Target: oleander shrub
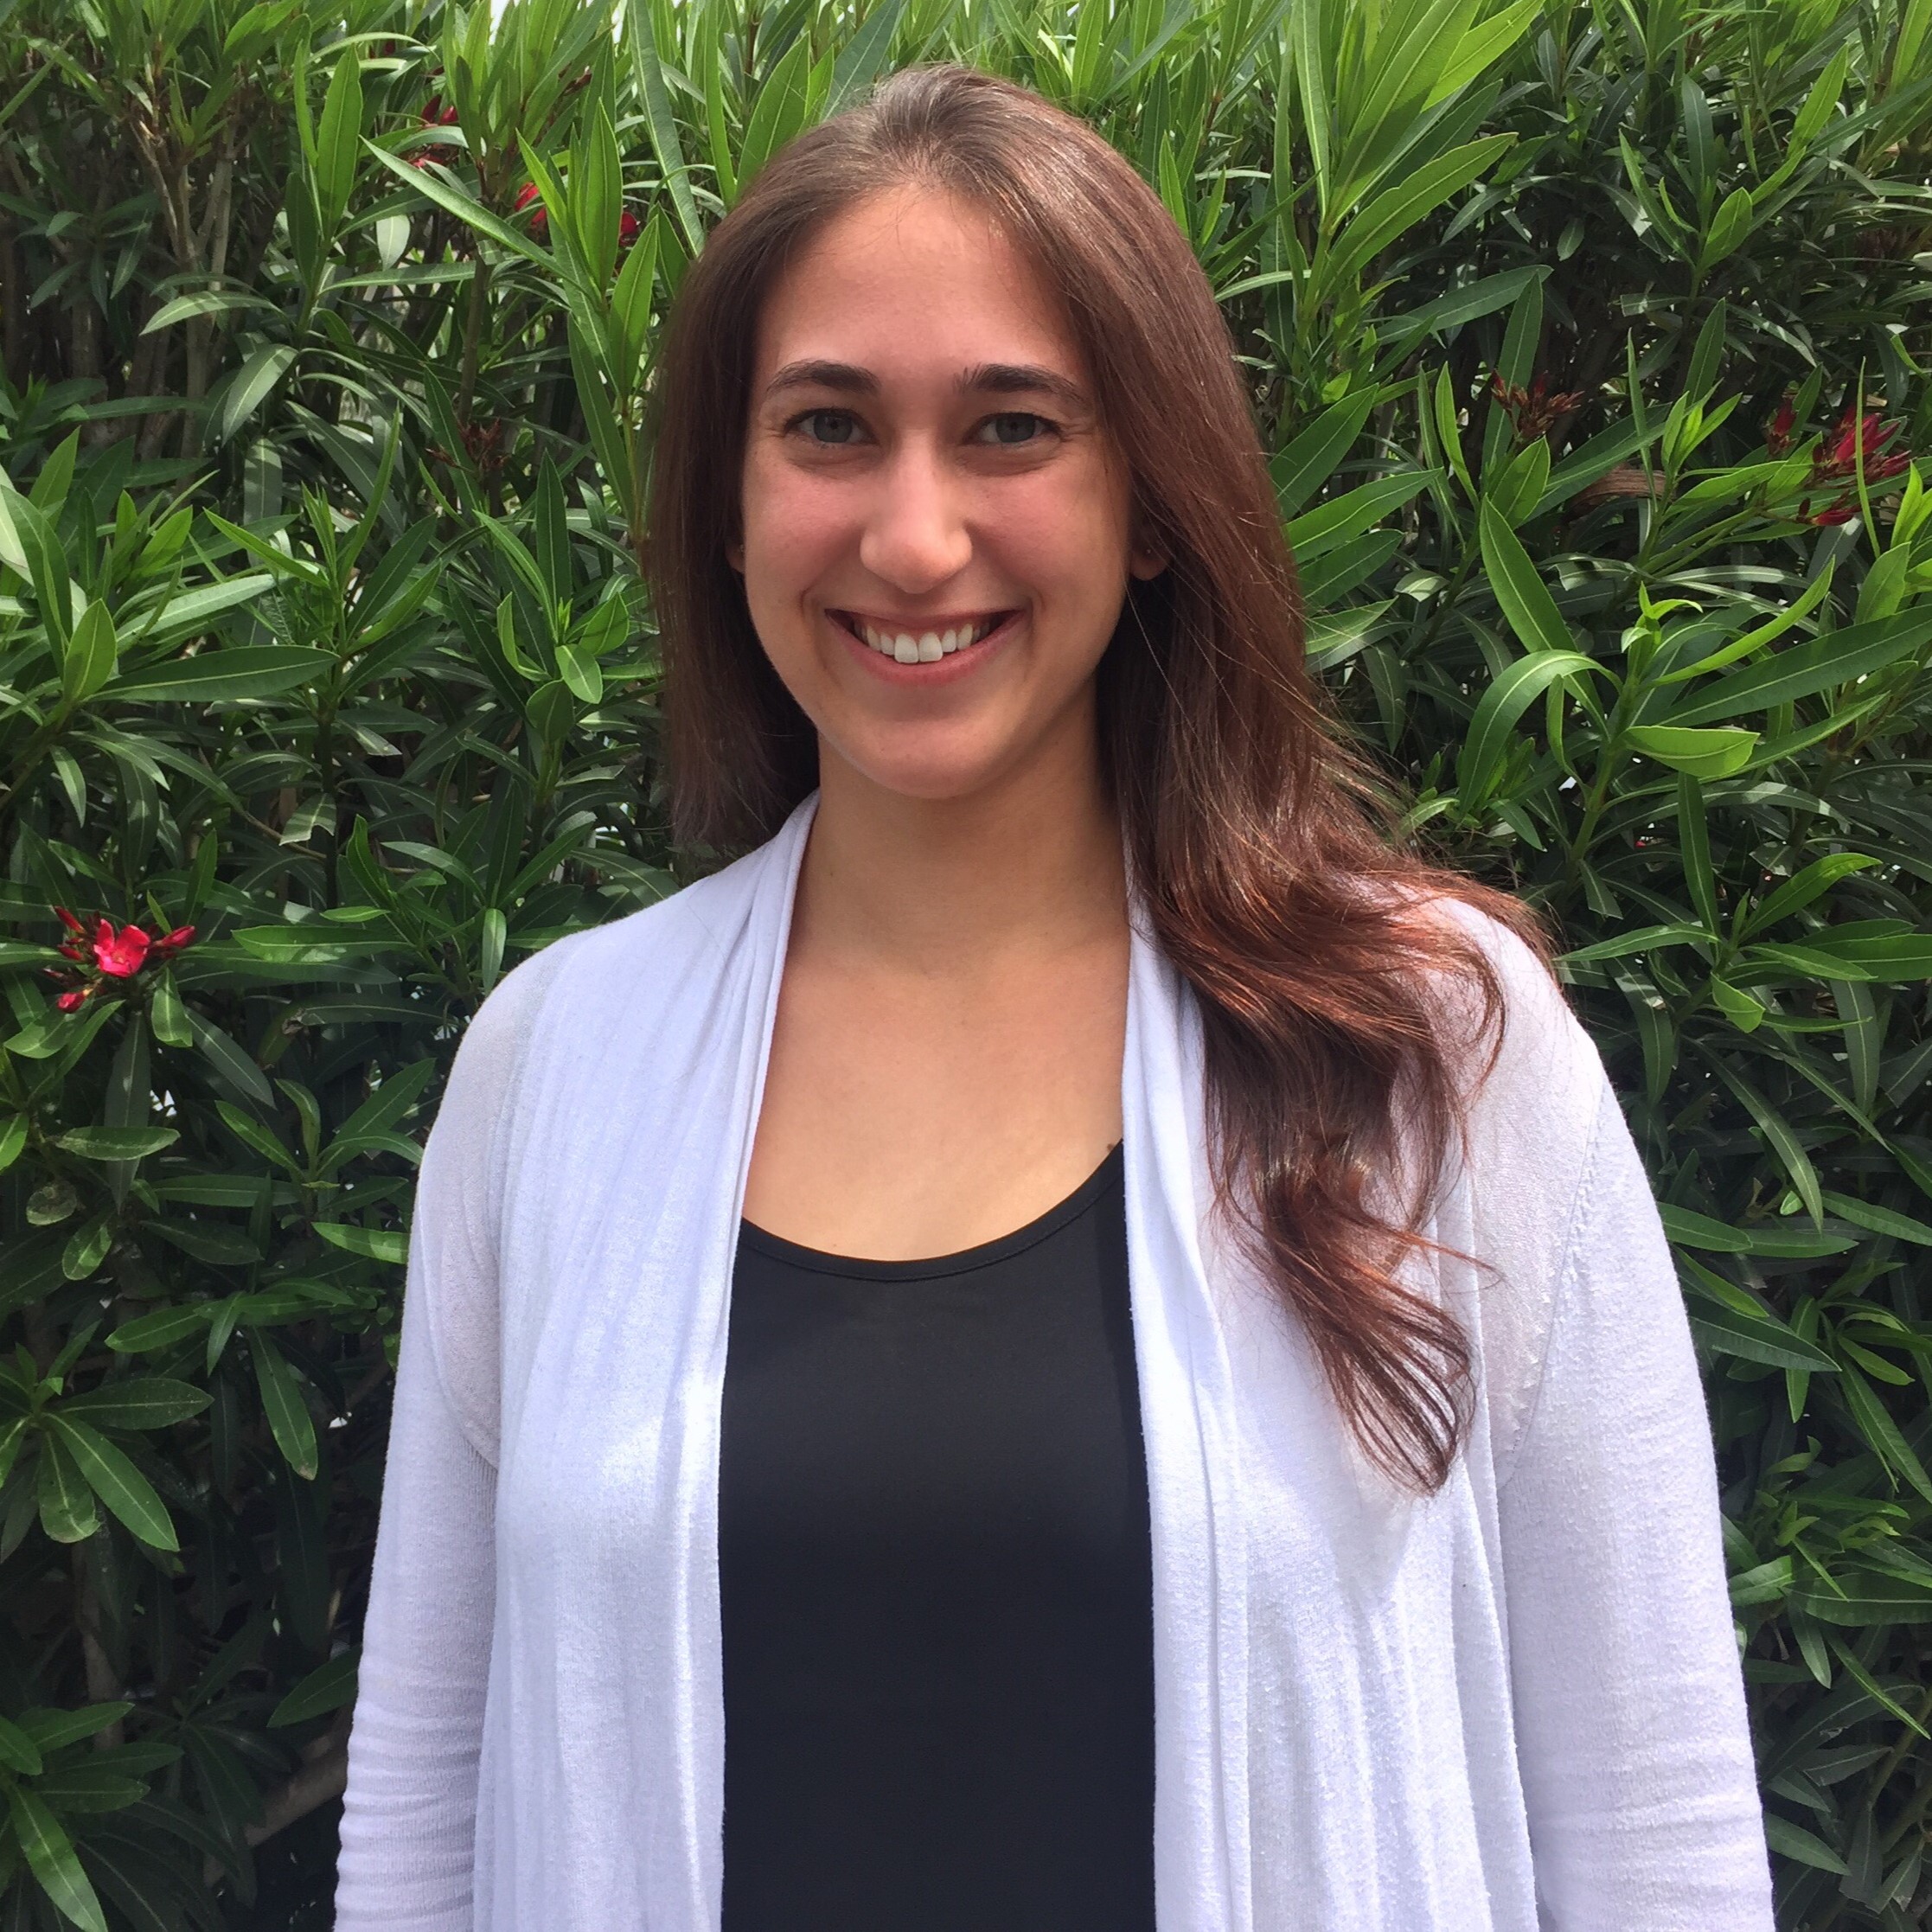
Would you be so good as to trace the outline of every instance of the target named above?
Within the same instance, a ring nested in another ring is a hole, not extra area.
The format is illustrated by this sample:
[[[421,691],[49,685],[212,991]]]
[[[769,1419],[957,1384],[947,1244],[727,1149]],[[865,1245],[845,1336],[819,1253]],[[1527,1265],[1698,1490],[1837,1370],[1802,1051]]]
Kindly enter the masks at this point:
[[[462,1026],[505,969],[560,934],[649,903],[707,857],[669,849],[657,761],[656,631],[641,581],[646,397],[665,307],[709,226],[777,145],[894,65],[956,57],[1016,75],[1091,118],[1155,183],[1224,298],[1308,594],[1311,653],[1421,841],[1540,905],[1654,1176],[1705,1365],[1783,1927],[1897,1929],[1932,1922],[1931,1417],[1932,505],[1914,456],[1932,443],[1932,0],[0,0],[0,1927],[323,1926],[379,1486],[413,1171]]]

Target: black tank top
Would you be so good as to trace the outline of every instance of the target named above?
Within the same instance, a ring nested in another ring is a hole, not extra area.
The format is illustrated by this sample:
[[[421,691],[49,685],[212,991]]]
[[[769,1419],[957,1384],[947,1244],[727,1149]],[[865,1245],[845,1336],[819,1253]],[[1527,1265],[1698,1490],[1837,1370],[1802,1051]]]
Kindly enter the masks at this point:
[[[1128,1295],[1123,1159],[1118,1147],[1075,1193],[1035,1222],[997,1241],[937,1259],[888,1263],[825,1255],[743,1225],[736,1258],[723,1403],[718,1522],[726,1717],[723,1932],[1152,1932],[1154,1763],[1151,1566],[1146,1475]]]

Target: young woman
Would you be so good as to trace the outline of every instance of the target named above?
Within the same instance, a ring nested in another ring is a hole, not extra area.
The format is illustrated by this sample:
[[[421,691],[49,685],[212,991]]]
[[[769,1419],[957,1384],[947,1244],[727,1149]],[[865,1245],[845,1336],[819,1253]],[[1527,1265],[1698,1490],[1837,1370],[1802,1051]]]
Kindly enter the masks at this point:
[[[556,945],[510,975],[469,1031],[425,1161],[342,1836],[339,1927],[590,1931],[1094,1932],[1766,1932],[1770,1899],[1704,1404],[1667,1249],[1615,1097],[1508,901],[1389,848],[1304,670],[1297,590],[1227,331],[1187,242],[1136,174],[1080,122],[989,76],[942,67],[905,72],[774,159],[717,229],[681,288],[662,363],[652,543],[680,834],[742,858],[655,908]]]

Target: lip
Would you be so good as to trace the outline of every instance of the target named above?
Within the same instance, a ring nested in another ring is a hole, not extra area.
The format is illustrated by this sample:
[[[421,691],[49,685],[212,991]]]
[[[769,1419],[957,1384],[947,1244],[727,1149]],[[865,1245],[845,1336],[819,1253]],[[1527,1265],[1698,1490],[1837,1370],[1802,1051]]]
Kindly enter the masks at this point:
[[[956,628],[987,615],[983,608],[979,611],[904,620],[880,621],[867,611],[824,612],[832,628],[867,670],[886,683],[903,688],[934,688],[967,678],[1002,651],[1019,633],[1026,618],[1024,609],[1007,610],[997,627],[978,643],[933,662],[905,664],[873,649],[840,620],[841,616],[859,617],[882,630],[889,627],[920,630]]]

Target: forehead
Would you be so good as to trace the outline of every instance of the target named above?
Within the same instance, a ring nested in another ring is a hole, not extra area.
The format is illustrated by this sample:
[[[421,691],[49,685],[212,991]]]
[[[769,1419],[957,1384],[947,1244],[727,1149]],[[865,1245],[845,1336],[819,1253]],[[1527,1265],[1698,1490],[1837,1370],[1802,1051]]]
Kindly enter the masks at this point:
[[[990,216],[969,203],[937,190],[910,187],[871,196],[834,218],[774,282],[759,317],[756,364],[758,378],[794,360],[829,359],[872,370],[886,381],[940,373],[949,382],[959,368],[990,361],[1044,363],[1081,382],[1085,364],[1057,299]]]

